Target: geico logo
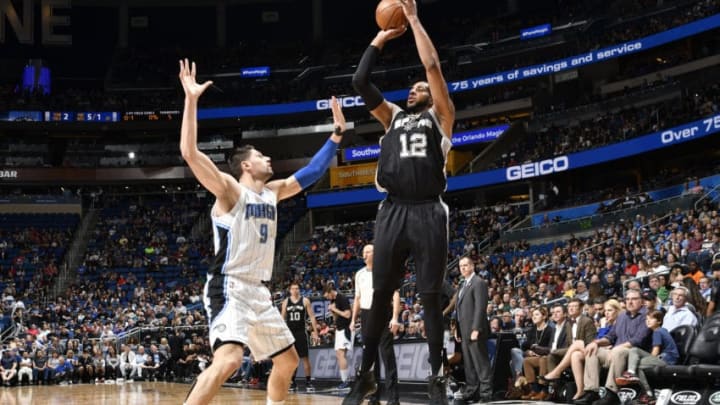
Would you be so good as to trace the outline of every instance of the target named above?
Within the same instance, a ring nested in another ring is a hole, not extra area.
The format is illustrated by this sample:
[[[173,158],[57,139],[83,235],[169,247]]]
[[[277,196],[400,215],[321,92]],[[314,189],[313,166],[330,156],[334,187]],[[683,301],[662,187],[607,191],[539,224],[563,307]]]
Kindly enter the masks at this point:
[[[569,160],[567,156],[560,156],[553,159],[549,159],[538,162],[533,162],[521,165],[508,167],[506,171],[506,177],[508,181],[512,181],[521,179],[534,177],[564,171],[569,169]]]
[[[358,96],[348,97],[338,98],[338,101],[341,106],[346,108],[349,107],[354,107],[361,106],[365,105],[362,99],[362,97]],[[322,110],[329,109],[331,104],[331,99],[324,99],[322,100],[318,100],[316,104],[316,110]]]
[[[661,133],[661,140],[663,144],[666,144],[681,140],[681,139],[694,137],[699,128],[697,127],[693,127],[675,131],[671,130],[665,131]]]

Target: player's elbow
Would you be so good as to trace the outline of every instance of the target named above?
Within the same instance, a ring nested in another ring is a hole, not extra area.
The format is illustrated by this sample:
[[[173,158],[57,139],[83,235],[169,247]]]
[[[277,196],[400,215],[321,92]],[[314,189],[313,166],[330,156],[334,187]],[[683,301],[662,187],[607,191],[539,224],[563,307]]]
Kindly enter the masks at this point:
[[[422,61],[423,65],[425,68],[426,72],[431,73],[437,72],[441,71],[441,63],[437,55],[433,54],[430,58],[424,59]]]
[[[352,85],[355,90],[357,93],[361,93],[363,89],[367,87],[369,81],[367,76],[356,71],[352,78]]]
[[[197,152],[197,148],[193,148],[189,146],[181,145],[181,154],[182,158],[186,161],[192,160]]]

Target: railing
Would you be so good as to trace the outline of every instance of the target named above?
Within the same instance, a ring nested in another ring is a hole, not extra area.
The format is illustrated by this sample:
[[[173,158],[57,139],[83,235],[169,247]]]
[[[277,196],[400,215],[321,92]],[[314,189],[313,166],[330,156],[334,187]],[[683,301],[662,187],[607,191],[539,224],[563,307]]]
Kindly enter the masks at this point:
[[[196,331],[199,333],[207,334],[208,325],[194,325],[192,326],[158,327],[137,327],[124,332],[119,333],[118,335],[105,338],[93,338],[92,341],[98,341],[110,340],[115,342],[117,354],[120,354],[120,348],[123,344],[136,343],[141,343],[145,341],[144,337],[149,336],[151,337],[150,341],[159,342],[161,337],[168,337],[172,332],[177,333],[184,333],[190,331]]]
[[[617,222],[621,219],[625,219],[634,214],[653,215],[665,214],[670,210],[677,208],[686,209],[692,208],[694,201],[694,197],[690,195],[683,195],[651,202],[645,204],[605,213],[590,215],[549,224],[538,225],[510,230],[504,233],[502,237],[503,241],[510,241],[522,239],[535,239],[551,237],[555,237],[559,235],[588,231],[613,221]]]
[[[531,273],[536,272],[538,272],[544,269],[553,265],[554,263],[550,262],[540,266],[537,266],[530,271]],[[513,279],[513,288],[517,288],[518,286],[518,280],[522,278],[525,274],[517,274]]]
[[[577,252],[577,257],[579,257],[586,252],[591,250],[597,247],[605,244],[610,241],[612,241],[616,239],[616,237],[611,237],[604,240],[585,248]]]
[[[708,199],[710,203],[711,203],[720,198],[720,192],[718,192],[718,189],[720,189],[720,183],[712,188],[695,202],[694,207],[697,210],[701,202],[702,202],[707,199]]]
[[[644,280],[647,279],[652,276],[667,275],[670,273],[670,270],[664,270],[664,271],[648,273],[647,275],[636,277],[626,280],[623,284],[623,297],[625,294],[625,292],[629,283],[633,281],[637,281],[641,283],[641,286]]]
[[[644,225],[639,226],[635,233],[635,237],[637,241],[639,235],[642,230],[647,228],[652,225],[661,221],[671,216],[673,214],[669,213],[652,221]]]

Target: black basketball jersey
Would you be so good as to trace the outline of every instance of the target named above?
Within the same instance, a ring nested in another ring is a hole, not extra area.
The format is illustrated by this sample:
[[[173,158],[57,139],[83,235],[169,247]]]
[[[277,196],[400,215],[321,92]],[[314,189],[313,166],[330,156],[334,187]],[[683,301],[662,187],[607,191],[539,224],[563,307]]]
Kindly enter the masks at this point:
[[[433,110],[430,109],[419,114],[410,114],[393,104],[393,117],[386,133],[380,140],[381,150],[376,175],[376,185],[379,190],[402,199],[413,200],[434,199],[445,191],[447,182],[445,172],[446,157],[451,145],[450,140],[445,137]]]
[[[286,314],[286,322],[289,329],[294,330],[304,330],[306,325],[307,312],[303,303],[303,298],[301,297],[299,302],[296,303],[292,301],[291,297],[287,297]]]

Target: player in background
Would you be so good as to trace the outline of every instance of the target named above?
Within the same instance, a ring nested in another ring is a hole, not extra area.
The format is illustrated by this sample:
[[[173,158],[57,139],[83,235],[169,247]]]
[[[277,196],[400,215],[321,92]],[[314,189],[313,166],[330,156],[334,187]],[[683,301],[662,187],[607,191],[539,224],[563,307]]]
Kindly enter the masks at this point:
[[[306,392],[310,393],[315,391],[311,377],[311,365],[309,357],[309,345],[307,333],[307,320],[309,319],[312,327],[311,338],[316,345],[319,340],[317,322],[309,299],[300,295],[300,285],[296,282],[290,283],[290,296],[282,302],[281,309],[281,316],[286,322],[295,339],[294,345],[299,357],[303,364],[306,382]],[[295,379],[297,368],[291,379],[290,391],[297,391],[297,386]]]

